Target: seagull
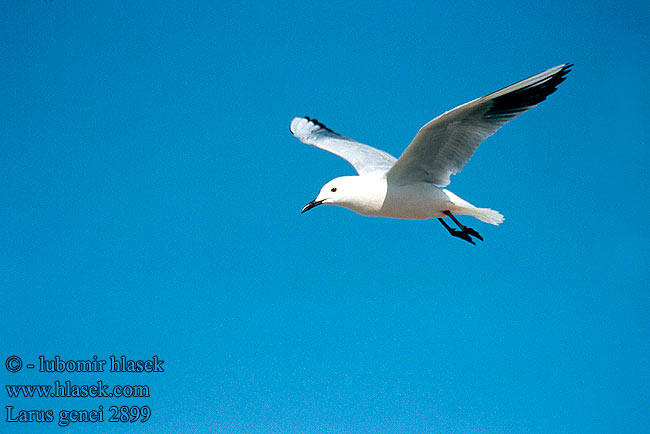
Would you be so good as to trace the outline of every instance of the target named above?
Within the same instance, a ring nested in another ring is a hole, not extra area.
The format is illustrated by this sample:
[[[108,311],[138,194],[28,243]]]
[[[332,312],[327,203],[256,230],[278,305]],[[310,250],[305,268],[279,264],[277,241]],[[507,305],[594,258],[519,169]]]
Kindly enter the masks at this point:
[[[338,177],[324,184],[317,197],[301,209],[303,213],[319,205],[335,205],[347,208],[361,215],[405,219],[438,219],[451,235],[475,245],[474,238],[483,241],[482,236],[475,230],[462,224],[455,215],[467,215],[493,225],[501,224],[505,218],[496,210],[476,207],[445,188],[450,182],[450,176],[460,172],[481,143],[511,119],[545,100],[565,80],[573,65],[566,63],[552,68],[446,112],[424,125],[398,159],[386,152],[343,136],[331,130],[317,120],[306,117],[295,117],[290,124],[290,131],[301,142],[330,152],[348,161],[359,175]],[[445,220],[447,216],[459,227],[455,230]]]

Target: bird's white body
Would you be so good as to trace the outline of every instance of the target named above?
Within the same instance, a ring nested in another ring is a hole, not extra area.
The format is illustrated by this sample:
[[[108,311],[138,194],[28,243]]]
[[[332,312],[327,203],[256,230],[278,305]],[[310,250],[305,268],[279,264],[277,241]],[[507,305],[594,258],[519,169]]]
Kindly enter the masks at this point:
[[[483,240],[476,231],[461,224],[453,215],[457,214],[472,216],[484,222],[497,225],[505,220],[499,212],[489,209],[476,207],[444,188],[450,183],[450,176],[459,172],[469,160],[481,142],[494,133],[508,121],[546,99],[566,77],[572,65],[562,64],[485,96],[466,103],[440,115],[422,127],[398,159],[383,151],[348,138],[336,133],[317,121],[306,117],[296,117],[291,121],[290,131],[301,141],[333,153],[345,159],[353,165],[359,175],[339,177],[325,184],[317,197],[303,208],[303,212],[322,204],[338,205],[367,216],[378,216],[402,219],[423,219],[438,218],[450,233],[473,243],[471,236]],[[462,231],[455,231],[444,222],[443,217],[450,217]]]
[[[396,185],[390,182],[385,175],[376,173],[367,175],[338,177],[327,183],[321,190],[316,200],[326,204],[338,205],[349,209],[362,215],[394,218],[401,219],[425,219],[445,217],[444,211],[450,211],[454,214],[469,215],[491,224],[500,224],[503,220],[503,216],[497,212],[489,209],[475,207],[448,190],[429,183],[421,182],[404,185]],[[332,192],[333,187],[336,191]]]

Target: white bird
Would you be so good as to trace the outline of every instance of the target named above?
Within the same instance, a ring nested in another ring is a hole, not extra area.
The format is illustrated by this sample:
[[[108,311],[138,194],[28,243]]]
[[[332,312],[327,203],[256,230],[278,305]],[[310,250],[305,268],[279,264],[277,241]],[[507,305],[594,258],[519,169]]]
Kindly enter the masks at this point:
[[[459,172],[469,160],[481,142],[490,136],[511,119],[545,100],[565,78],[573,65],[568,63],[550,69],[485,96],[466,103],[442,114],[429,122],[421,128],[399,159],[383,151],[337,134],[315,119],[295,117],[290,124],[291,133],[302,142],[333,153],[347,160],[358,171],[358,176],[346,176],[335,178],[324,185],[317,197],[302,209],[303,213],[321,204],[342,206],[363,215],[405,219],[421,219],[438,218],[451,235],[475,244],[472,237],[484,240],[476,231],[463,225],[455,218],[454,214],[472,216],[484,222],[497,225],[505,220],[496,210],[476,207],[444,188],[450,183],[450,176]],[[461,230],[453,229],[444,221],[444,217],[450,217]]]

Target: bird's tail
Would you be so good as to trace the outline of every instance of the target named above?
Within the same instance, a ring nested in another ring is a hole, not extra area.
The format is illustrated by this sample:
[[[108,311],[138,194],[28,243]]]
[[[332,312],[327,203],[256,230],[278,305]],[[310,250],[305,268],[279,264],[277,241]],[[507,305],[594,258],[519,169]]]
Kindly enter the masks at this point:
[[[462,207],[462,209],[455,210],[457,214],[459,214],[472,216],[486,223],[494,225],[498,225],[504,221],[504,216],[497,211],[487,208],[466,207]]]
[[[504,216],[497,211],[487,208],[478,208],[459,197],[447,189],[443,189],[443,191],[447,196],[451,202],[450,211],[455,214],[466,215],[472,216],[484,222],[495,225],[498,225],[504,221]]]

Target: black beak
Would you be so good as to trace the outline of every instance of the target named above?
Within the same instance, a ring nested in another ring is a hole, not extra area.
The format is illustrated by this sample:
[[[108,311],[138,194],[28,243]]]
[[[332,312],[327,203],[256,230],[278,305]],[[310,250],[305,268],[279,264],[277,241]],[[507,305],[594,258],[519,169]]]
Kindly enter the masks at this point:
[[[324,198],[323,200],[317,201],[318,200],[313,200],[306,205],[305,206],[302,210],[301,213],[303,213],[317,206],[322,204],[324,202]]]

